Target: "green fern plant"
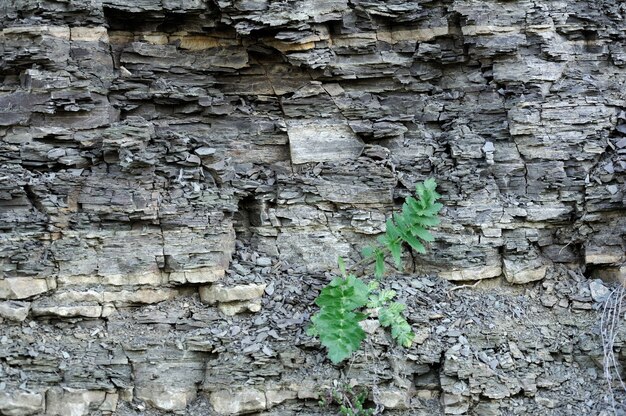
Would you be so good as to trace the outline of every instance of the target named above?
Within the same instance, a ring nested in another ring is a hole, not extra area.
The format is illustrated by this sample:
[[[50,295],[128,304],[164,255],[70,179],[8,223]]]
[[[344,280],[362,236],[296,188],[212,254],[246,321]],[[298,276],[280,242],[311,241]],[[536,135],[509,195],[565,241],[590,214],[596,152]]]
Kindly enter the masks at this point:
[[[392,337],[400,346],[411,347],[414,337],[411,327],[403,315],[406,305],[398,302],[390,302],[397,296],[395,291],[381,289],[379,283],[385,272],[385,259],[390,254],[397,268],[402,266],[401,254],[403,244],[422,254],[426,252],[425,243],[435,241],[428,229],[439,224],[438,214],[443,205],[437,201],[440,196],[436,191],[436,182],[432,178],[416,185],[415,196],[407,197],[402,206],[402,211],[393,215],[386,223],[386,233],[377,239],[377,244],[363,249],[363,259],[351,268],[355,269],[361,265],[374,263],[374,280],[369,283],[347,270],[343,259],[339,258],[338,263],[341,276],[333,279],[320,293],[315,302],[321,308],[311,319],[311,324],[307,331],[309,335],[316,336],[327,350],[329,359],[336,364],[349,357],[358,350],[366,335],[359,323],[369,316],[368,312],[377,315],[381,325],[386,328],[390,328]]]

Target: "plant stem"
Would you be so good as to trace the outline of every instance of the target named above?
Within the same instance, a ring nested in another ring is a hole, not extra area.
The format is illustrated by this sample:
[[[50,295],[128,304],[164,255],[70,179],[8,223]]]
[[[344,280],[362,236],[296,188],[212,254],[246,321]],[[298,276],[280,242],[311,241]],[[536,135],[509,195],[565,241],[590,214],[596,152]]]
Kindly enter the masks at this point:
[[[355,271],[359,267],[364,268],[364,266],[368,264],[368,262],[374,261],[374,256],[367,256],[357,262],[351,266],[346,268],[346,273],[350,275],[350,272]],[[380,246],[376,248],[382,251],[385,255],[390,253],[390,250],[386,247],[382,247]],[[401,242],[402,240],[401,238],[397,238],[395,242]]]

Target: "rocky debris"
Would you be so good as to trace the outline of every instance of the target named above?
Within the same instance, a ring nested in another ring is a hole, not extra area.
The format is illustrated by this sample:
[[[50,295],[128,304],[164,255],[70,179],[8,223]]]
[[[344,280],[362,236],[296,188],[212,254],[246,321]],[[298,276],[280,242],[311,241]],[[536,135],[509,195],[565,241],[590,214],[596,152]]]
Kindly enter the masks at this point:
[[[573,411],[593,414],[608,409],[605,399],[607,392],[601,369],[602,346],[598,331],[603,304],[593,297],[600,289],[597,280],[593,285],[581,274],[550,268],[542,283],[520,291],[515,286],[453,289],[457,287],[435,277],[391,276],[385,282],[408,304],[407,317],[418,335],[412,348],[397,348],[380,325],[368,325],[371,340],[351,362],[340,368],[329,364],[317,341],[304,333],[308,318],[314,310],[312,300],[327,279],[280,271],[265,277],[265,283],[258,285],[254,295],[273,290],[273,296],[260,296],[262,307],[256,314],[223,315],[192,293],[151,305],[115,308],[105,320],[81,318],[73,324],[57,317],[46,317],[5,324],[0,342],[4,392],[11,392],[0,403],[16,409],[14,414],[37,414],[44,405],[58,414],[146,414],[155,415],[171,412],[190,414],[243,414],[248,412],[325,414],[316,404],[319,397],[334,386],[333,380],[348,380],[371,391],[370,399],[391,414],[415,410],[419,414],[474,414],[508,412],[569,414]],[[228,285],[213,293],[225,300],[251,291],[238,290],[228,294]],[[626,341],[626,329],[620,324],[614,340],[617,349]],[[554,305],[542,306],[546,294],[557,299]],[[250,266],[251,274],[259,273],[263,266]],[[625,393],[615,390],[619,401]]]
[[[595,302],[601,303],[606,301],[610,294],[610,289],[603,284],[601,280],[596,279],[589,282],[590,295]]]

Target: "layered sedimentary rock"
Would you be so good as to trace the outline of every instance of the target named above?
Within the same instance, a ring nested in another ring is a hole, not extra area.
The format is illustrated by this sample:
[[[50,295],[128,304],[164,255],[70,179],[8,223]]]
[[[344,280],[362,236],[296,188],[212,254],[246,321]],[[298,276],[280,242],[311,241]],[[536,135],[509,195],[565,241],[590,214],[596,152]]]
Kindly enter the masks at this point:
[[[609,285],[626,274],[626,105],[624,101],[626,62],[623,8],[618,2],[380,1],[351,0],[315,1],[101,0],[72,2],[9,0],[0,3],[0,308],[0,412],[8,414],[133,414],[148,407],[202,414],[217,413],[317,411],[309,406],[339,373],[323,361],[319,345],[303,333],[315,294],[340,255],[357,262],[360,248],[384,231],[385,221],[419,180],[436,177],[445,207],[436,239],[425,257],[404,252],[407,277],[389,281],[410,303],[410,320],[423,341],[409,351],[394,350],[378,328],[370,328],[377,338],[370,348],[388,358],[379,368],[360,356],[347,373],[359,384],[376,387],[370,398],[381,406],[406,411],[489,414],[554,410],[566,414],[606,410],[593,361],[601,362],[596,322]],[[506,288],[463,295],[447,303],[448,283],[416,277],[425,274],[456,282],[485,280]],[[493,322],[469,313],[486,306],[496,308]],[[578,380],[587,376],[597,381],[586,397]],[[531,342],[517,335],[539,327]],[[529,328],[527,319],[549,316]],[[576,312],[567,325],[567,310]],[[516,295],[527,290],[529,301]]]

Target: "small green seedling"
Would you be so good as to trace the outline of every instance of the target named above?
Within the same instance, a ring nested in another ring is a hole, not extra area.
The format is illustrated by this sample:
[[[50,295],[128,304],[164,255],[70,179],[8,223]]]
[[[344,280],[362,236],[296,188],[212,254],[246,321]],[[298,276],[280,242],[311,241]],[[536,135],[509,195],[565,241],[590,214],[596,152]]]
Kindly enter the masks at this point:
[[[366,408],[364,406],[366,399],[367,401],[368,394],[367,390],[357,388],[353,388],[348,385],[344,385],[339,388],[333,389],[329,389],[328,394],[326,399],[322,399],[319,403],[321,407],[326,408],[333,404],[339,405],[340,416],[372,416],[376,409]]]

